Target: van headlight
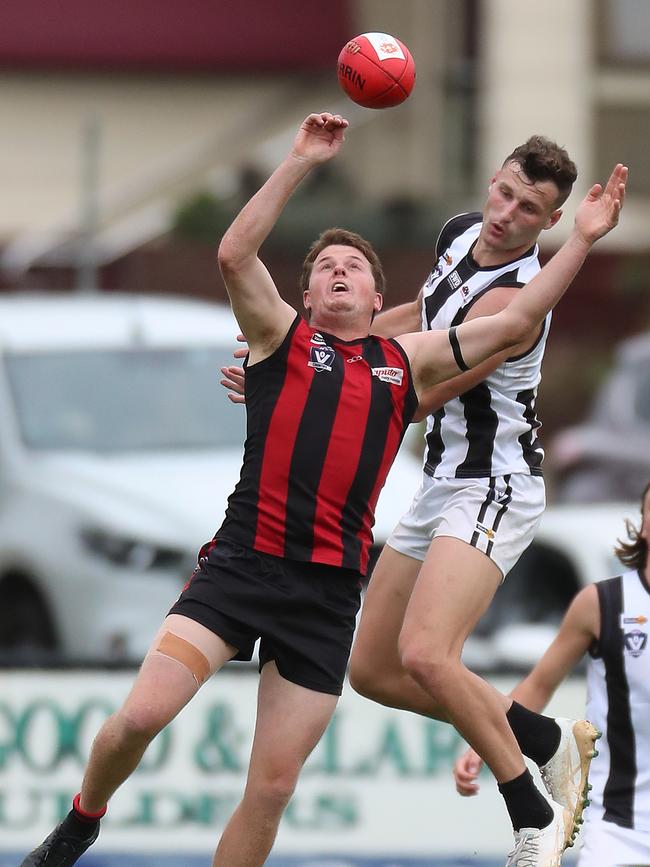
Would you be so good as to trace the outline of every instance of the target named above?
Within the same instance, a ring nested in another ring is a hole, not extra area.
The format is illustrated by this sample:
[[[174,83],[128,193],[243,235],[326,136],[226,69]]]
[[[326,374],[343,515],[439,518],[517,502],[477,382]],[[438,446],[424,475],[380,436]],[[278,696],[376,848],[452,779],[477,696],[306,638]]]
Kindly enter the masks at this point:
[[[184,552],[159,546],[118,533],[99,528],[86,528],[82,529],[80,534],[83,545],[88,552],[99,557],[112,564],[141,571],[147,571],[153,569],[162,569],[168,571],[181,571],[186,558]]]

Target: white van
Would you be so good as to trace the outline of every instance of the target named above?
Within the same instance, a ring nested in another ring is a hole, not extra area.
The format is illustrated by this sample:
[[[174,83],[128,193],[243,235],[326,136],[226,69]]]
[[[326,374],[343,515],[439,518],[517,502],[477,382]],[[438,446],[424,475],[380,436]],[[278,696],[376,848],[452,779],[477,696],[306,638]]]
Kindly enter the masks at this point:
[[[196,301],[110,294],[53,296],[20,294],[0,296],[0,661],[98,661],[135,662],[141,659],[158,625],[192,571],[199,546],[211,537],[223,519],[226,501],[239,476],[245,425],[245,411],[229,402],[219,385],[220,367],[231,362],[238,327],[228,307]],[[376,544],[380,546],[408,504],[421,479],[420,461],[403,448],[380,498],[375,529]]]

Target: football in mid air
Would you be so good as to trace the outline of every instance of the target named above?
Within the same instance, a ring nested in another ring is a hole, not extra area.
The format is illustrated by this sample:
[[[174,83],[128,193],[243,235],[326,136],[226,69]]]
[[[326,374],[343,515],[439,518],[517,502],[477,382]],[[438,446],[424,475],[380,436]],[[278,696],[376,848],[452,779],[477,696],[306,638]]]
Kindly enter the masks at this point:
[[[400,40],[386,33],[370,32],[355,37],[346,44],[339,54],[337,72],[340,85],[349,98],[363,107],[379,109],[395,106],[403,102],[412,91],[415,80],[415,66],[413,58],[408,49]]]

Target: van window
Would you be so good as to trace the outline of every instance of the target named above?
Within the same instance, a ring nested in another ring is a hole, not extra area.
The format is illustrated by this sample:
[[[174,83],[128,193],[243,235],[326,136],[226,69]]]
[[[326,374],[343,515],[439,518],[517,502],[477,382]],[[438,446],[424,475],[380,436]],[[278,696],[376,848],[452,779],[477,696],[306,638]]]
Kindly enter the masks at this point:
[[[208,449],[243,446],[246,412],[228,402],[219,385],[220,367],[231,364],[231,350],[209,347],[159,350],[145,349],[17,353],[6,356],[8,374],[20,430],[25,444],[32,449],[80,450],[114,452],[143,450]]]

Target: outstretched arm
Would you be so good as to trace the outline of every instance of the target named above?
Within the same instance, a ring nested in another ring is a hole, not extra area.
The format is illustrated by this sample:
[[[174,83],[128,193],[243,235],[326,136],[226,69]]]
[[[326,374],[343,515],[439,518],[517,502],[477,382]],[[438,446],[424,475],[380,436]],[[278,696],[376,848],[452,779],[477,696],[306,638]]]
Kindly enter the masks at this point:
[[[339,116],[324,112],[311,114],[302,122],[290,152],[263,186],[243,208],[224,235],[219,247],[218,260],[234,312],[249,344],[252,360],[257,361],[269,354],[279,345],[295,316],[295,311],[282,300],[268,271],[258,256],[259,248],[271,231],[291,196],[304,178],[314,167],[334,157],[340,149],[348,122]]]
[[[541,324],[547,314],[558,302],[578,272],[593,244],[617,225],[624,200],[628,169],[619,164],[614,169],[604,189],[598,184],[593,186],[579,207],[571,235],[556,254],[528,284],[518,292],[508,306],[499,313],[461,324],[453,331],[402,335],[399,340],[409,354],[419,393],[425,388],[454,376],[461,370],[470,369],[501,350],[516,346]]]

